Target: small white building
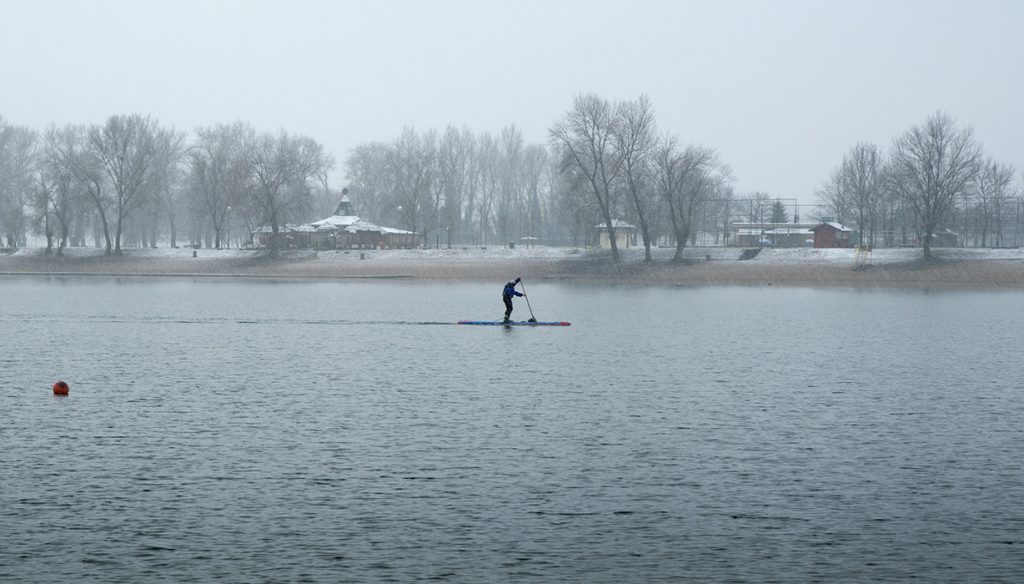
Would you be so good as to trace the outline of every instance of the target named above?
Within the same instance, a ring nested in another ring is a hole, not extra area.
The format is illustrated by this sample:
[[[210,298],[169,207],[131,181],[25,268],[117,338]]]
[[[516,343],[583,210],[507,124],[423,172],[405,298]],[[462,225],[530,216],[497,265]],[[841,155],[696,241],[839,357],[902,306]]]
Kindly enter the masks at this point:
[[[615,238],[617,248],[628,248],[637,246],[637,228],[633,225],[617,219],[612,219],[612,226]],[[598,247],[605,248],[611,247],[607,224],[600,224],[595,226],[598,231]]]

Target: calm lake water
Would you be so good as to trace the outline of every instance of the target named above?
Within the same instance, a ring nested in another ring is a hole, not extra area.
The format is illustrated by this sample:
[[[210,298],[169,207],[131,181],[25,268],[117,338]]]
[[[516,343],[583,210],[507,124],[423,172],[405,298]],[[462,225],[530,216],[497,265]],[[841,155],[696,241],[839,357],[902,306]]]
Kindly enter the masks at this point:
[[[357,582],[435,580],[459,582],[852,582],[871,581],[1018,582],[1024,579],[1024,384],[1020,358],[1024,295],[1013,293],[814,290],[769,288],[625,288],[527,282],[533,311],[540,320],[571,320],[571,328],[511,329],[415,323],[499,318],[501,283],[337,282],[157,279],[0,278],[0,582]],[[71,396],[55,397],[49,387],[60,378],[71,384]],[[517,298],[515,317],[529,317],[526,303]]]

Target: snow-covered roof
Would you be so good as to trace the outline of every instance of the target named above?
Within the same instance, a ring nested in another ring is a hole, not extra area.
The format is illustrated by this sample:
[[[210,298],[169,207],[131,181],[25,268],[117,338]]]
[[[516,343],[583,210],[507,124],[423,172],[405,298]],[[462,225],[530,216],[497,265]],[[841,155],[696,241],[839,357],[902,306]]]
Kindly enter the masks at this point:
[[[392,235],[416,235],[416,232],[379,226],[362,220],[355,216],[334,215],[328,218],[301,225],[287,224],[281,227],[282,232],[304,233],[344,231],[348,233],[369,232],[375,232]],[[268,226],[260,226],[254,233],[269,233],[272,229]]]
[[[851,232],[851,229],[841,224],[834,222],[823,222],[818,225],[814,228],[815,230],[824,225],[827,225],[839,231],[846,232]]]
[[[618,219],[612,219],[612,227],[615,229],[623,228],[624,229],[636,229],[636,226],[625,222]],[[606,229],[607,225],[603,223],[595,226],[595,228],[600,229]]]
[[[381,232],[385,234],[396,234],[415,235],[416,232],[409,231],[393,228],[384,227],[380,227]]]
[[[383,232],[384,228],[365,221],[359,221],[345,228],[345,231],[349,233],[366,232]]]
[[[816,221],[814,222],[785,222],[781,223],[765,222],[734,222],[731,224],[733,230],[747,229],[766,230],[783,228],[796,229],[803,229],[810,230],[821,223]]]
[[[279,227],[279,232],[283,233],[284,232],[295,231],[299,230],[299,226],[292,224],[287,223]],[[261,225],[252,231],[252,233],[272,233],[273,229],[270,225]]]
[[[310,223],[315,229],[328,228],[338,229],[347,227],[360,221],[359,216],[345,215],[333,215],[333,216]]]
[[[735,233],[740,236],[751,235],[810,235],[814,232],[810,229],[793,228],[757,229],[742,229],[736,229]]]
[[[335,231],[344,231],[348,233],[367,232],[377,232],[385,234],[400,234],[415,235],[415,232],[379,226],[362,220],[357,216],[349,215],[333,215],[333,216],[306,224],[302,226],[302,231],[330,232]]]

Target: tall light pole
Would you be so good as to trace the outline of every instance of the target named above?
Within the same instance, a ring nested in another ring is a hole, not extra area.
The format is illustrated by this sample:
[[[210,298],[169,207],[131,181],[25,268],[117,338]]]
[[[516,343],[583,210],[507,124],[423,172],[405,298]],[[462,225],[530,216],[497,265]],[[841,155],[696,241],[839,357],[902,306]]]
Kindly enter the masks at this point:
[[[231,206],[227,206],[225,210],[224,221],[224,237],[221,243],[229,248],[230,248],[230,215],[232,210]]]

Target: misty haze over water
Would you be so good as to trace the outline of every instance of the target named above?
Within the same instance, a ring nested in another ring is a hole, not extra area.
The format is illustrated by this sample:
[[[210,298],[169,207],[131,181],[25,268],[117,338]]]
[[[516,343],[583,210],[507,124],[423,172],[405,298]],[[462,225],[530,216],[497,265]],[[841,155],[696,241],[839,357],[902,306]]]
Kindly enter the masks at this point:
[[[573,327],[551,330],[414,324],[500,317],[499,285],[455,284],[24,278],[0,280],[0,325],[8,342],[0,366],[0,581],[99,581],[498,581],[656,582],[661,581],[1015,581],[1024,571],[1020,547],[1024,490],[1019,461],[1024,417],[1016,342],[1024,324],[1018,293],[822,290],[755,288],[632,288],[529,283],[532,308],[540,319],[573,321]],[[47,388],[59,378],[71,383],[70,397],[54,398]],[[515,317],[530,314],[518,298]]]

